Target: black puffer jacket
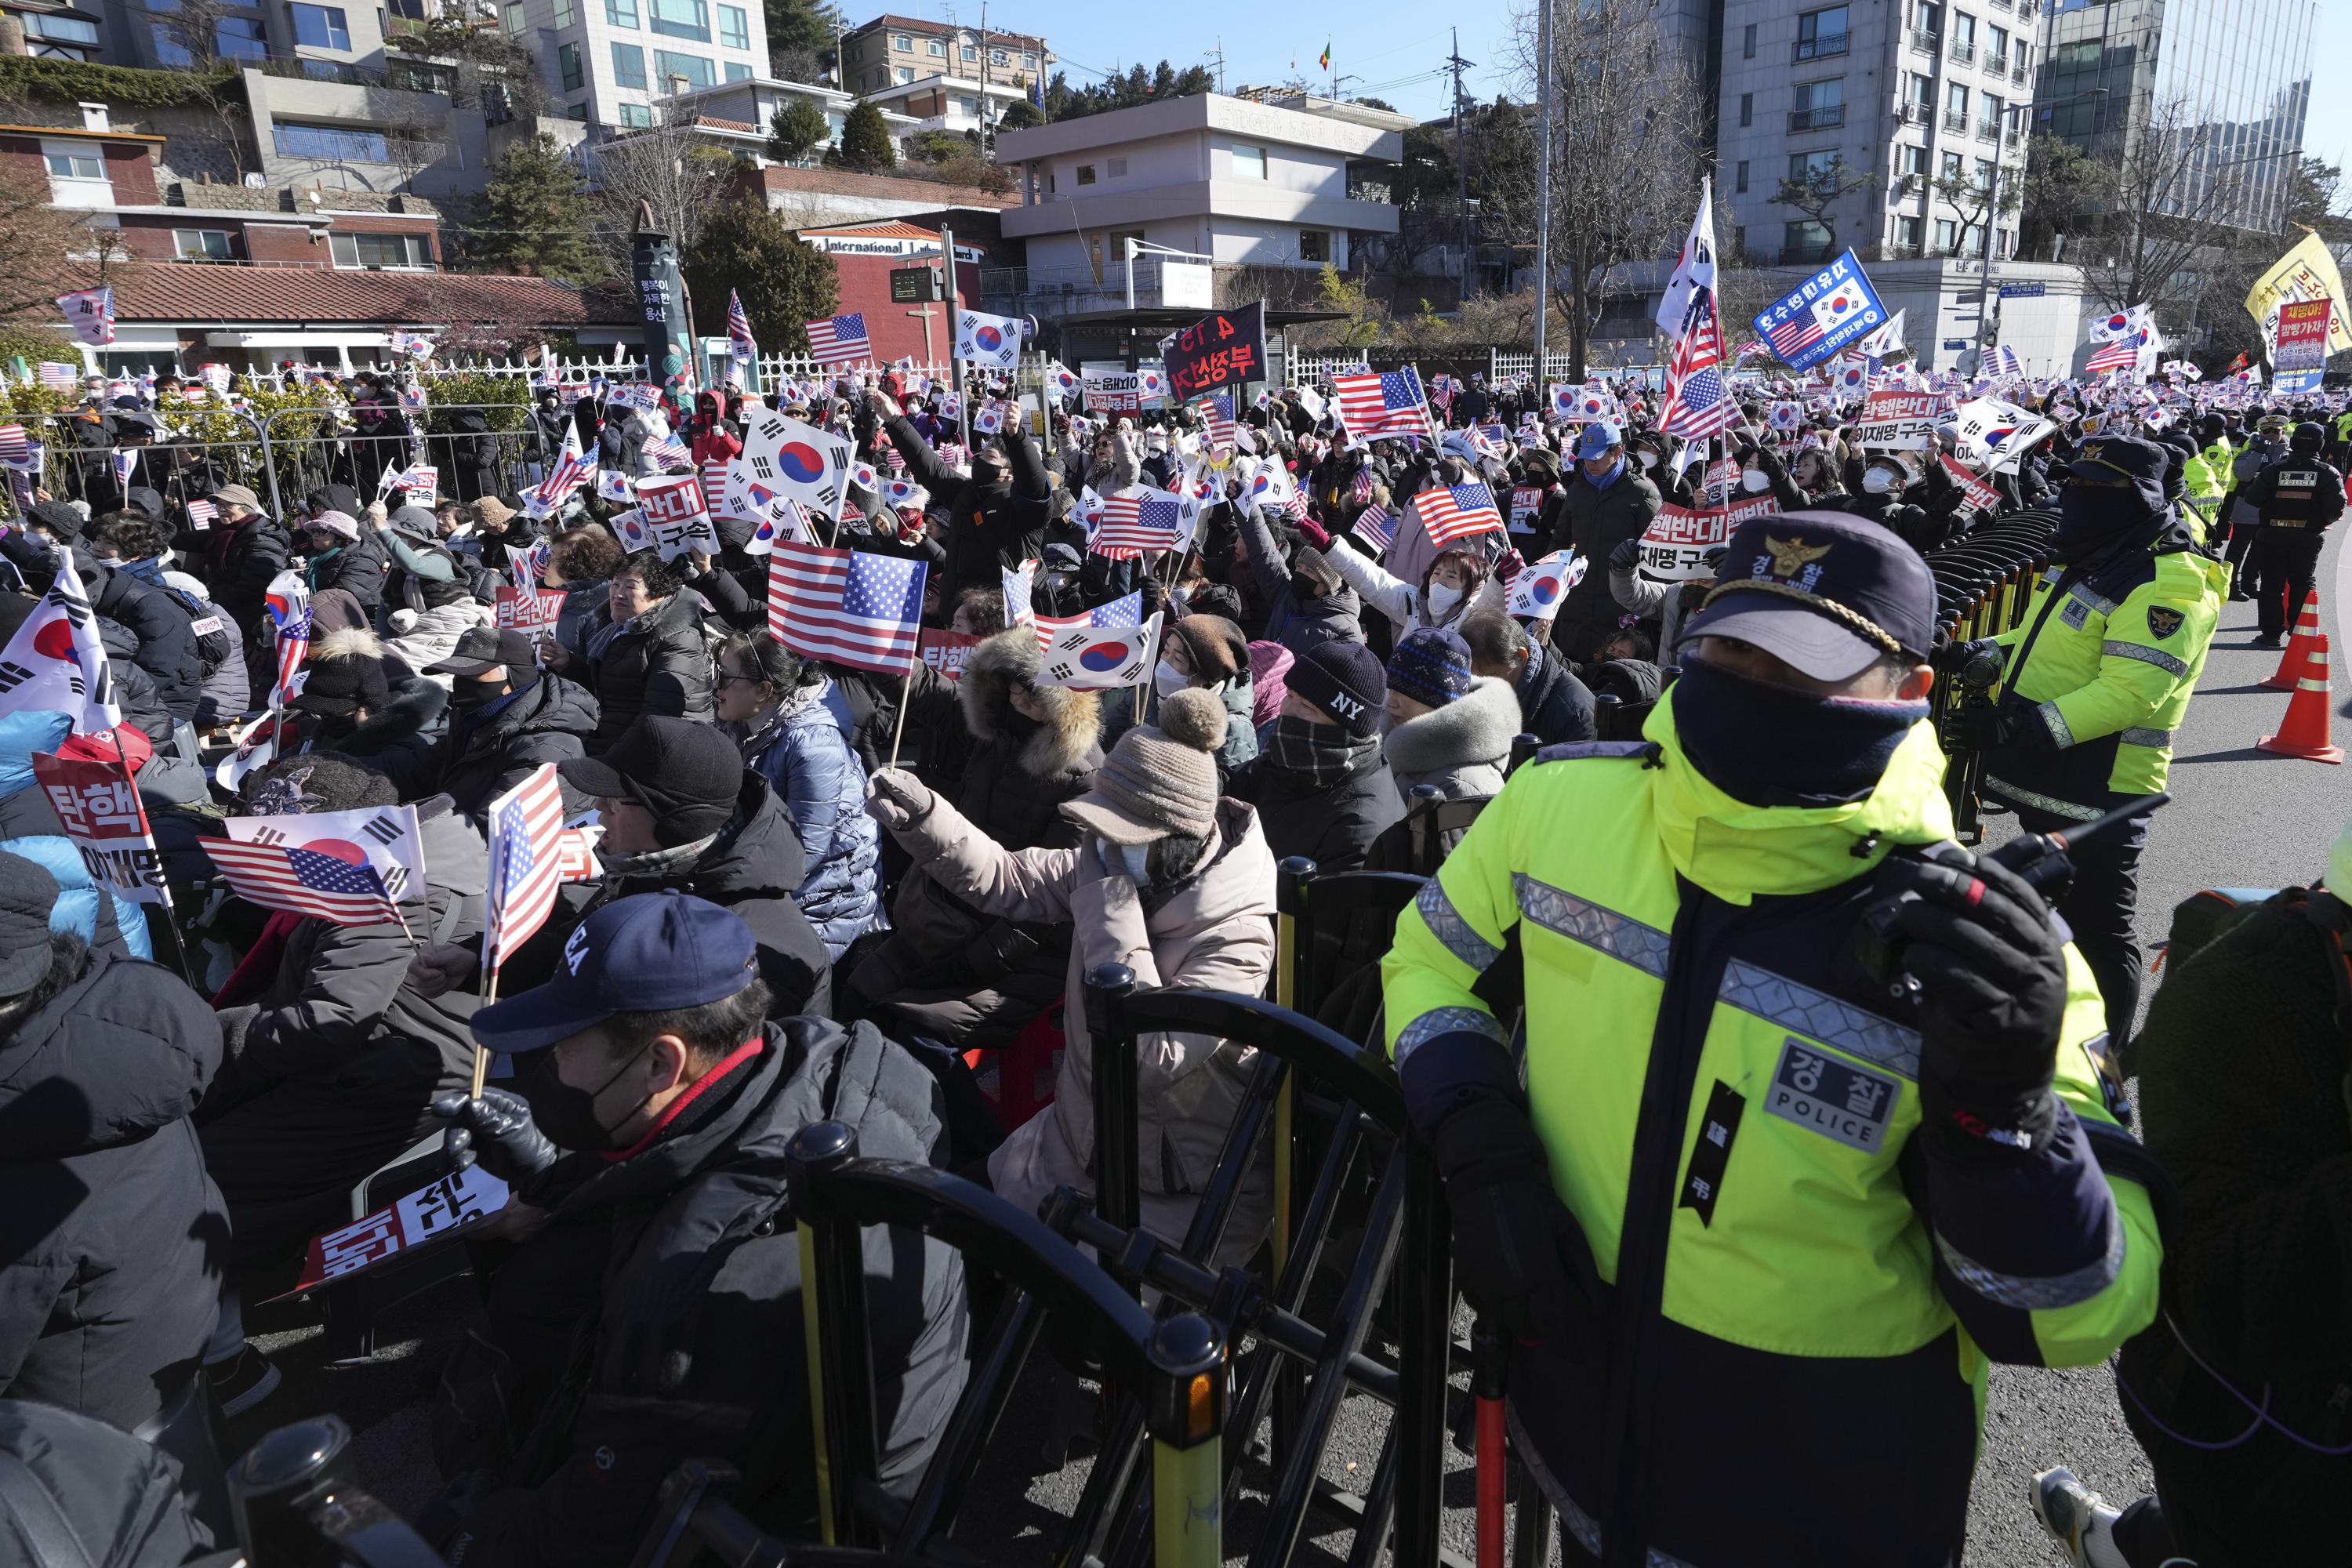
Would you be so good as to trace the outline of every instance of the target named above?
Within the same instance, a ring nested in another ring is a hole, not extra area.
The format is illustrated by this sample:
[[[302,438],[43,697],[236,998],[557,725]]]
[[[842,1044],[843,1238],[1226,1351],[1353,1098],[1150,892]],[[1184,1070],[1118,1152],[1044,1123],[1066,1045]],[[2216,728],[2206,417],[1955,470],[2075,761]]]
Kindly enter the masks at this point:
[[[595,732],[600,713],[596,698],[565,678],[545,673],[487,717],[455,709],[446,733],[422,751],[388,752],[370,763],[391,777],[404,801],[438,794],[449,795],[459,811],[481,826],[488,804],[517,785],[541,764],[583,757],[586,740]]]
[[[132,660],[152,677],[162,704],[176,721],[192,721],[202,689],[203,670],[190,616],[175,596],[126,572],[98,568],[94,583],[84,577],[96,613],[126,627],[138,639]]]
[[[345,542],[329,555],[311,558],[306,564],[306,576],[312,594],[338,587],[351,594],[372,616],[382,606],[390,563],[389,553],[373,532],[363,529],[359,540]]]
[[[246,631],[247,646],[254,646],[254,630],[266,620],[265,601],[270,582],[287,568],[293,555],[290,531],[274,518],[257,514],[233,529],[219,524],[205,531],[184,534],[179,547],[199,553],[205,562],[214,601]]]
[[[105,1422],[31,1400],[0,1400],[0,1453],[16,1457],[97,1568],[173,1568],[207,1559],[213,1542],[209,1531],[189,1513],[178,1466],[156,1447]],[[0,1568],[54,1568],[54,1560],[33,1553],[17,1531],[0,1533]]]
[[[443,1554],[475,1568],[621,1563],[649,1525],[659,1484],[686,1458],[720,1459],[749,1479],[732,1499],[757,1524],[795,1539],[814,1536],[816,1465],[812,1448],[799,1242],[786,1203],[782,1154],[794,1133],[823,1119],[849,1124],[865,1156],[937,1164],[946,1151],[935,1079],[872,1027],[794,1017],[766,1027],[759,1052],[718,1076],[644,1149],[616,1162],[590,1152],[572,1156],[548,1178],[551,1220],[517,1247],[486,1247],[488,1337],[472,1337],[443,1378],[436,1448],[464,1518]],[[960,1257],[945,1244],[877,1226],[863,1235],[885,1489],[903,1499],[920,1477],[964,1384],[967,1319]]]
[[[1570,545],[1586,561],[1605,564],[1620,543],[1643,535],[1662,504],[1659,490],[1628,453],[1622,474],[1603,490],[1579,472],[1567,483],[1559,509],[1563,533],[1550,541],[1554,546]],[[1593,570],[1570,589],[1554,620],[1553,644],[1568,659],[1584,661],[1614,629],[1620,614],[1605,570]]]
[[[1049,485],[1042,456],[1025,436],[1007,434],[999,440],[1010,471],[1007,481],[982,487],[947,466],[905,416],[892,416],[884,423],[890,440],[906,460],[909,477],[929,490],[931,511],[950,519],[941,544],[946,552],[942,602],[950,603],[967,586],[1001,587],[1000,573],[1040,553],[1049,516]]]
[[[1230,794],[1255,805],[1270,849],[1276,860],[1303,856],[1325,874],[1362,868],[1374,840],[1404,815],[1404,805],[1376,738],[1363,744],[1347,778],[1326,788],[1279,766],[1271,753],[1265,752],[1233,778]]]
[[[177,977],[158,965],[106,952],[103,942],[72,980],[0,1046],[0,1395],[66,1405],[128,1430],[153,1417],[194,1367],[214,1329],[218,1281],[227,1264],[228,1219],[189,1120],[221,1062],[222,1032],[210,1009]]]
[[[617,628],[611,624],[609,607],[600,608],[583,634],[589,658],[584,667],[574,663],[564,673],[592,689],[599,708],[598,725],[588,749],[592,753],[603,751],[641,716],[671,716],[709,723],[716,721],[710,657],[699,606],[692,595],[681,592]]]
[[[893,932],[850,971],[845,1005],[963,1047],[1002,1045],[1063,994],[1071,933],[1069,925],[1019,922],[982,914],[919,868],[903,880],[892,908]],[[973,649],[956,692],[975,742],[956,786],[941,789],[971,824],[1007,850],[1077,844],[1082,835],[1057,807],[1085,792],[1101,760],[1099,704],[1094,694],[1033,685],[1043,661],[1034,632],[1024,625],[991,637]],[[1049,715],[1043,724],[1024,718],[1011,705],[1014,684],[1029,689]]]
[[[1596,738],[1595,696],[1548,645],[1531,644],[1528,662],[1516,684],[1524,728],[1546,745],[1591,741]]]

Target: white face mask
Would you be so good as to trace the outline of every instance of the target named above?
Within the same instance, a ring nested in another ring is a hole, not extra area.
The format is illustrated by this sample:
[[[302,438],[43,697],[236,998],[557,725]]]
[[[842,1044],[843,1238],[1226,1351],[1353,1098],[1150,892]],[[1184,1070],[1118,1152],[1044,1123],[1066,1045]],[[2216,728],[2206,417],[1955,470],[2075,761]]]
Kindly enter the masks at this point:
[[[1656,454],[1645,449],[1638,452],[1638,459],[1641,467],[1645,470],[1654,469],[1658,460]]]
[[[1154,690],[1160,698],[1164,699],[1189,688],[1191,681],[1189,675],[1163,659],[1157,665],[1154,675]]]
[[[1865,471],[1863,479],[1864,489],[1871,494],[1883,494],[1896,489],[1895,477],[1885,468],[1874,468]]]
[[[1743,489],[1749,493],[1759,493],[1769,489],[1770,481],[1768,475],[1760,469],[1748,468],[1742,471],[1741,481]]]
[[[1433,620],[1442,621],[1447,618],[1464,599],[1464,590],[1433,584],[1428,592],[1428,609]]]

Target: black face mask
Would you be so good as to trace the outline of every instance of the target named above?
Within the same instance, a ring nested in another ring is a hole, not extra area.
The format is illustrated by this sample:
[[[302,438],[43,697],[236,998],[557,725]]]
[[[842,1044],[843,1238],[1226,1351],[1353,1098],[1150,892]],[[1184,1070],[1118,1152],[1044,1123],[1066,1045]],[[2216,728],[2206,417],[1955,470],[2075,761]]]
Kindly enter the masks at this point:
[[[1759,806],[1819,807],[1859,800],[1874,791],[1901,741],[1929,710],[1927,702],[1840,700],[1739,676],[1692,657],[1685,659],[1671,692],[1675,724],[1683,752],[1703,776],[1738,800]]]
[[[650,1048],[651,1041],[629,1057],[593,1091],[564,1083],[558,1075],[552,1048],[526,1054],[518,1065],[516,1086],[528,1104],[535,1125],[556,1147],[568,1151],[607,1150],[612,1148],[613,1130],[603,1122],[596,1111],[596,1100]],[[642,1099],[630,1108],[630,1116],[646,1101]]]
[[[2165,525],[2165,513],[2152,513],[2138,487],[2072,483],[2059,492],[2061,521],[2054,541],[2053,556],[2062,563],[2080,563],[2120,542],[2146,534],[2151,539]]]
[[[452,680],[451,704],[462,710],[469,710],[482,707],[507,694],[509,686],[504,678],[495,681],[458,677]]]

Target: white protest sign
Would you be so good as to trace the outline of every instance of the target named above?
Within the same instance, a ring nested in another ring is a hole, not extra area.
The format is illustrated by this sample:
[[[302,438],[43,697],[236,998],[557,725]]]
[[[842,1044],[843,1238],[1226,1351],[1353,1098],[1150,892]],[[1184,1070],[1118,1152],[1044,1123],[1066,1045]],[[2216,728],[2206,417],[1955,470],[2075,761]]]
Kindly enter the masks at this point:
[[[1942,398],[1934,393],[1890,389],[1871,392],[1856,432],[1858,444],[1868,449],[1925,451],[1933,445],[1936,421],[1942,411]]]
[[[698,476],[688,474],[668,479],[640,480],[638,487],[639,510],[646,525],[650,529],[662,559],[667,561],[690,552],[716,555],[720,545],[705,503]]]

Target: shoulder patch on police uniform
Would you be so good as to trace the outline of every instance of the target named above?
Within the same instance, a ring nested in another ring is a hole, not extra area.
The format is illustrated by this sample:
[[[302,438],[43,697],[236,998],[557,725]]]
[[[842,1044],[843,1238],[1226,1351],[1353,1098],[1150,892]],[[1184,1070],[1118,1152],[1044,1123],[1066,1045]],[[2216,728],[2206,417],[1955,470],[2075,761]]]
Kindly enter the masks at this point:
[[[2090,611],[2090,605],[2083,599],[2070,595],[2060,612],[2061,622],[2071,629],[2081,630],[2086,624]]]
[[[1880,1152],[1901,1090],[1896,1079],[1854,1067],[1801,1038],[1788,1036],[1763,1106],[1769,1114],[1869,1154]]]
[[[1662,749],[1655,742],[1565,742],[1539,749],[1534,755],[1533,761],[1542,763],[1591,758],[1641,759],[1645,761],[1660,752]]]
[[[2152,605],[2147,608],[2147,616],[2149,632],[2159,640],[2167,639],[2179,632],[2187,618],[2183,611],[2163,606]]]

